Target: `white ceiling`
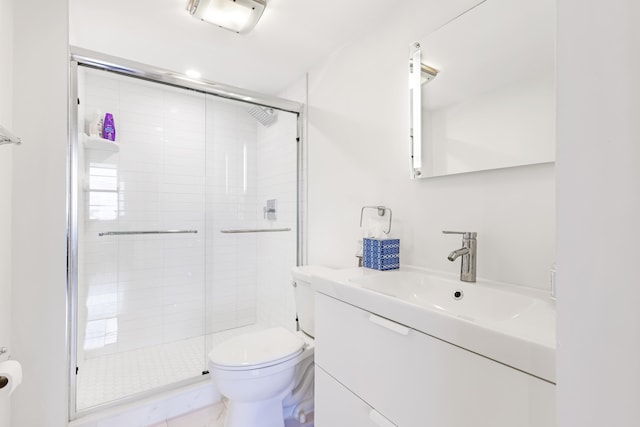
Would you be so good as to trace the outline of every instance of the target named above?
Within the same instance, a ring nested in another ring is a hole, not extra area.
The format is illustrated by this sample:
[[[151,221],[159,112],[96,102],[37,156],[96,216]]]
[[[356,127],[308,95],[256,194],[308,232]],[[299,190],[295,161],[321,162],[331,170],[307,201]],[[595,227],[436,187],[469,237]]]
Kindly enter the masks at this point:
[[[270,94],[276,94],[298,79],[302,78],[305,72],[354,38],[360,37],[384,21],[395,9],[397,0],[270,0],[260,21],[252,32],[246,35],[239,35],[193,18],[185,10],[187,0],[70,0],[70,44],[112,55],[179,72],[197,68],[206,79]]]

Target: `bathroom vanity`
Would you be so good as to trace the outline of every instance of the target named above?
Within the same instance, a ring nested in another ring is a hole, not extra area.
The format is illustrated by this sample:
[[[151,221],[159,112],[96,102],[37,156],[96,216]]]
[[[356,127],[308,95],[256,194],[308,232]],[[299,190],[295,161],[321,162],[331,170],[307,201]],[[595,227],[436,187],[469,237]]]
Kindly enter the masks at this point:
[[[386,272],[358,269],[338,271],[333,276],[313,277],[316,296],[316,427],[360,426],[515,427],[550,427],[555,425],[555,310],[552,302],[536,291],[506,288],[486,282],[470,285],[423,270],[403,268],[399,271]],[[462,298],[454,299],[456,292],[462,293]],[[491,307],[493,300],[502,307]]]

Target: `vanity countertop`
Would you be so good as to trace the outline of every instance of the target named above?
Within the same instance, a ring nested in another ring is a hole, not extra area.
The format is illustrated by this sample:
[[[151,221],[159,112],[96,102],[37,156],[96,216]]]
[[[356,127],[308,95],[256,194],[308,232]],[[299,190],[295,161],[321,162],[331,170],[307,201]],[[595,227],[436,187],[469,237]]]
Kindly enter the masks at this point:
[[[380,271],[363,268],[333,269],[319,270],[312,275],[312,286],[314,290],[452,344],[552,383],[556,383],[555,362],[556,341],[555,332],[556,315],[555,302],[548,293],[541,290],[479,279],[476,283],[461,283],[455,275],[417,267],[403,266],[398,270]]]

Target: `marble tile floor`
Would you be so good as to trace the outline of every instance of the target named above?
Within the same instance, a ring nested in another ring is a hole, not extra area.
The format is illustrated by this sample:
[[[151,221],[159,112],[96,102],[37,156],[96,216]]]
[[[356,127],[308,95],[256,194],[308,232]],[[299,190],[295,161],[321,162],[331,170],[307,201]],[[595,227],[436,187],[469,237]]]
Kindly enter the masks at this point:
[[[160,423],[155,424],[149,427],[224,427],[224,418],[226,410],[226,400],[225,401],[197,410],[179,417],[173,418]],[[313,419],[309,420],[303,424],[294,419],[287,419],[285,422],[285,427],[314,427]],[[259,426],[245,426],[248,427],[261,427]]]

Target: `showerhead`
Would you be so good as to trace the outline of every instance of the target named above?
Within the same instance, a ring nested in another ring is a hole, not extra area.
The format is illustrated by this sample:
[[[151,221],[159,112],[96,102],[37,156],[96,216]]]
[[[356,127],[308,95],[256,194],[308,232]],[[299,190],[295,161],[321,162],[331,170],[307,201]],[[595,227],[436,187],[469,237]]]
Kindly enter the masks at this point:
[[[273,109],[256,105],[253,105],[247,112],[252,116],[261,124],[266,127],[269,127],[277,121],[277,116]]]

